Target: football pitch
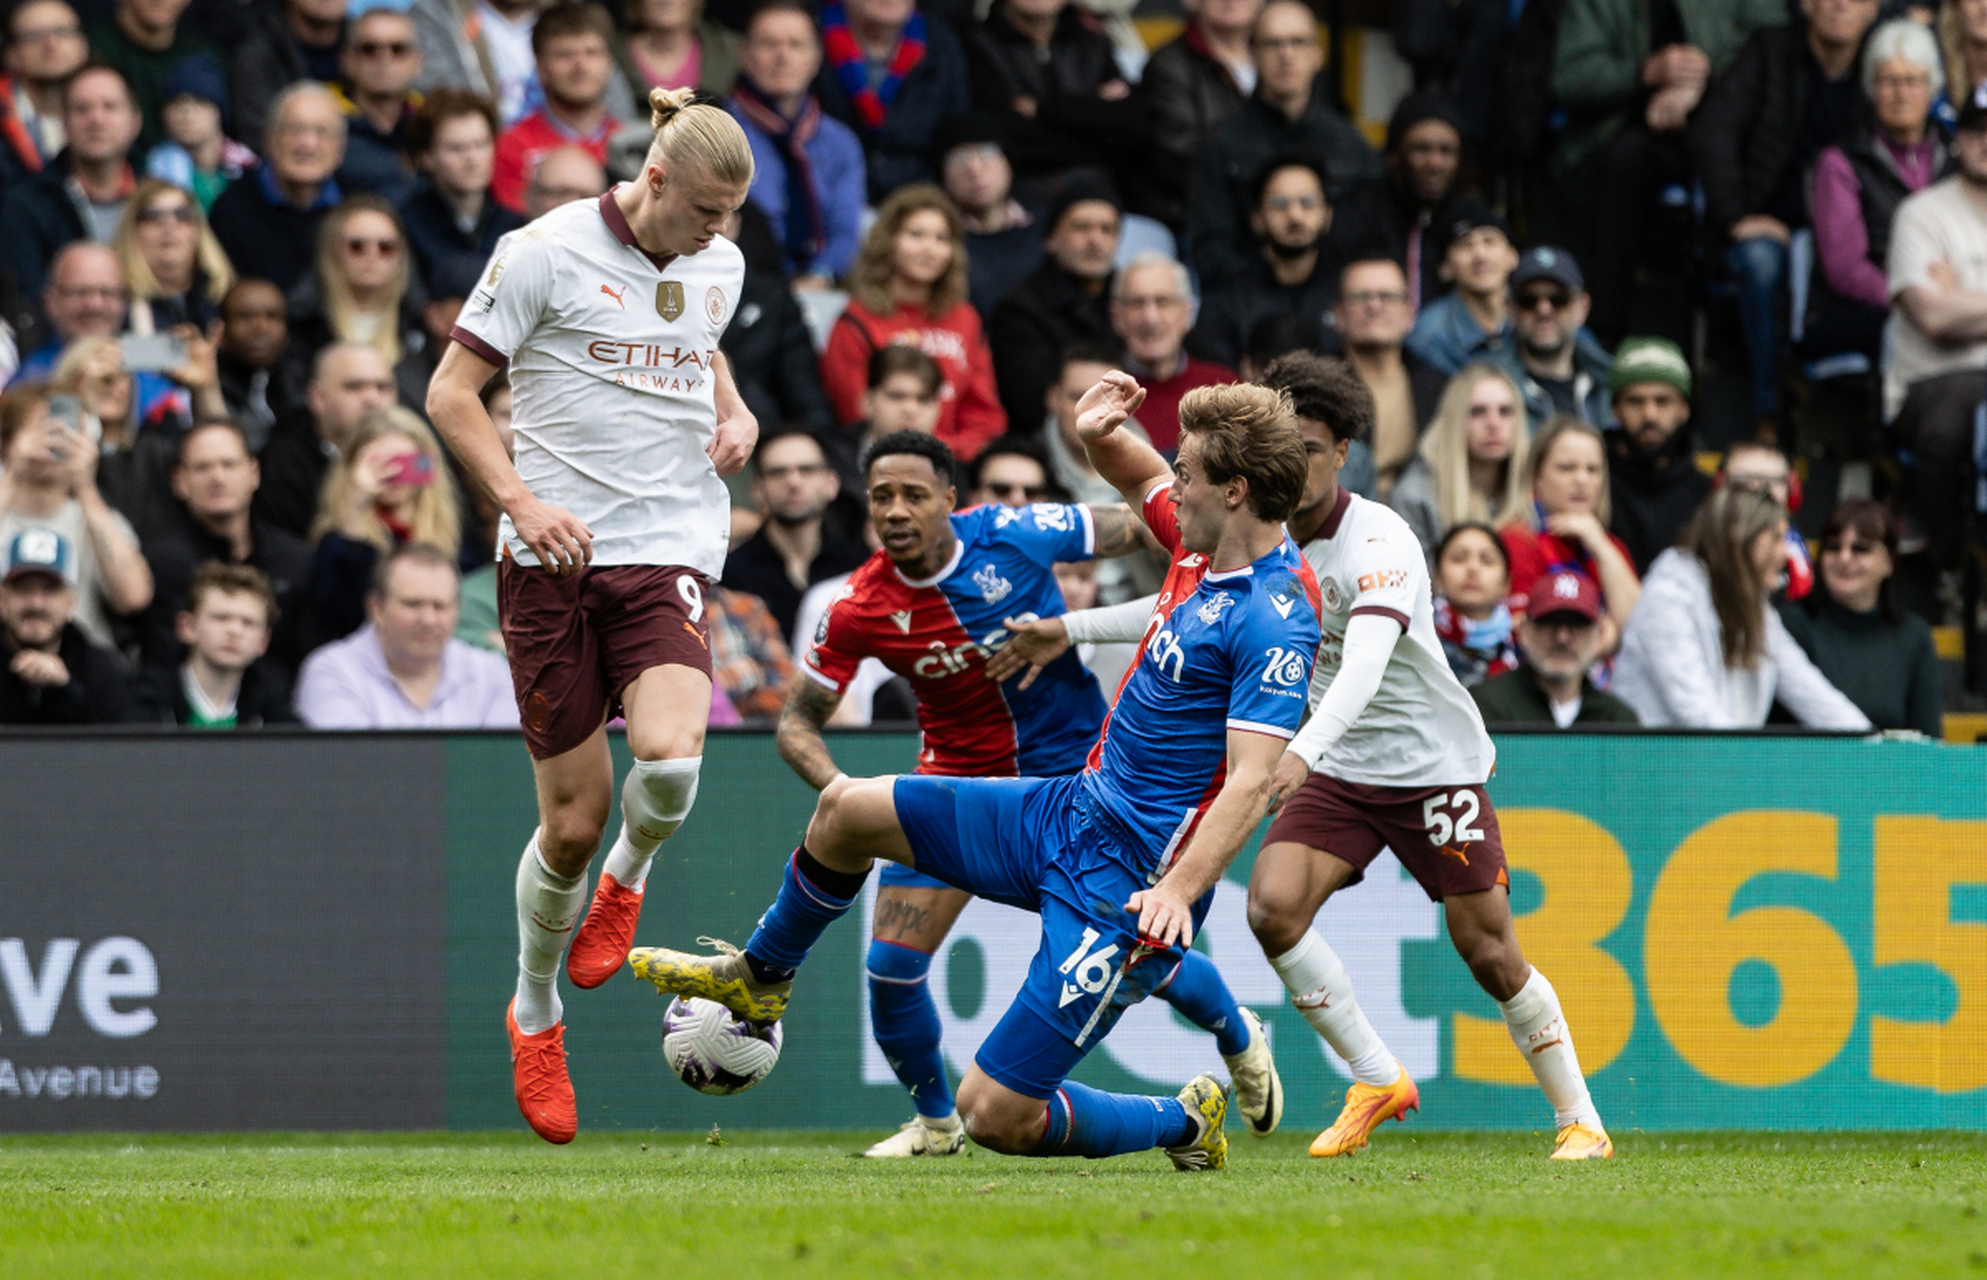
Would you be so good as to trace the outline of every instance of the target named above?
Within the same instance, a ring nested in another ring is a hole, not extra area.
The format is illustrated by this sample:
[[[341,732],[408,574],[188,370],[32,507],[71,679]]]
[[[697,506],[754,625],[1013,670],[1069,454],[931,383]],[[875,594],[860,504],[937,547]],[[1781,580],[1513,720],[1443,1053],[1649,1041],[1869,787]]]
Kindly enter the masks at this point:
[[[585,1134],[570,1148],[552,1149],[523,1134],[0,1137],[0,1274],[9,1277],[537,1276],[669,1278],[821,1277],[1302,1276],[1482,1280],[1526,1276],[1987,1276],[1987,1134],[1616,1134],[1617,1158],[1573,1167],[1547,1161],[1550,1134],[1438,1134],[1390,1124],[1365,1153],[1327,1163],[1306,1157],[1307,1134],[1233,1140],[1226,1172],[1179,1175],[1157,1153],[1105,1161],[1012,1159],[981,1152],[942,1161],[865,1162],[850,1153],[877,1135],[732,1131],[719,1134]]]

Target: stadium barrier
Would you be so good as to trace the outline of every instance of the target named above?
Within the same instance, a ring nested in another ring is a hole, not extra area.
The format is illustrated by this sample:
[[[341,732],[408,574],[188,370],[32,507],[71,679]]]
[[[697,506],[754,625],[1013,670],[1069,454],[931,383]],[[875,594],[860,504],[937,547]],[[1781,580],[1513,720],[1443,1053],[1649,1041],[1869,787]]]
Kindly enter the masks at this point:
[[[529,764],[509,735],[168,736],[116,733],[0,738],[0,1131],[516,1128],[501,1017],[513,978],[512,868],[534,818]],[[1503,736],[1492,794],[1500,811],[1524,947],[1557,987],[1602,1111],[1614,1129],[1987,1127],[1987,753],[1935,744],[1720,736]],[[662,1003],[633,979],[566,996],[582,1127],[890,1127],[908,1108],[866,1032],[866,913],[827,934],[800,982],[780,1068],[755,1092],[725,1100],[697,1095],[669,1077],[658,1050]],[[1550,1120],[1524,1063],[1445,939],[1440,913],[1388,858],[1322,917],[1375,1024],[1422,1084],[1421,1125],[1439,1128],[1544,1128]],[[652,873],[641,940],[685,945],[703,933],[745,940],[813,806],[761,733],[719,733],[709,742],[697,810]],[[1201,943],[1271,1026],[1297,1130],[1328,1122],[1344,1078],[1288,1001],[1245,928],[1249,850],[1218,895]],[[975,902],[931,971],[955,1073],[1004,1008],[1037,944],[1031,916]],[[1154,1001],[1130,1013],[1079,1074],[1104,1087],[1168,1092],[1219,1061],[1210,1039]],[[838,737],[834,749],[850,772],[887,772],[913,764],[914,736],[877,732]]]

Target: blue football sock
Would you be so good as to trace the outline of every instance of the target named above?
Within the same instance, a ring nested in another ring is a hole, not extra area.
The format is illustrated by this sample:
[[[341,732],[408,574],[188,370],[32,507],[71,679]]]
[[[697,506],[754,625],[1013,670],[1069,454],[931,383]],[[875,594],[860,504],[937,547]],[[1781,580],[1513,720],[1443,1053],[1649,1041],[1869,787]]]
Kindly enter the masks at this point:
[[[1236,1002],[1211,959],[1201,952],[1188,950],[1169,983],[1155,994],[1172,1005],[1196,1025],[1214,1034],[1219,1051],[1225,1056],[1239,1054],[1248,1047],[1249,1033]]]
[[[815,861],[802,849],[789,861],[778,896],[761,918],[745,949],[748,961],[759,980],[782,980],[800,967],[811,948],[828,926],[845,914],[853,904],[863,877],[839,875],[845,889],[852,879],[856,891],[838,898],[807,875],[802,868]]]
[[[1066,1080],[1047,1102],[1049,1124],[1043,1140],[1030,1155],[1100,1158],[1157,1148],[1185,1145],[1199,1133],[1199,1124],[1178,1099],[1109,1093]]]
[[[951,1116],[956,1111],[940,1048],[941,1022],[926,980],[933,956],[910,947],[873,938],[866,959],[873,1036],[900,1081],[910,1093],[919,1115],[935,1119]]]

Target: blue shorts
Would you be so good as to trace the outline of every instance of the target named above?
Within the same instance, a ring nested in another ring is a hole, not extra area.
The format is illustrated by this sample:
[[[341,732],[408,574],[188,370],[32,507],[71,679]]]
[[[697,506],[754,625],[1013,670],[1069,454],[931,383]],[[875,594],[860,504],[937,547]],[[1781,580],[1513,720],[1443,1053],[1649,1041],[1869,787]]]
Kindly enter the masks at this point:
[[[1145,998],[1171,975],[1184,954],[1178,947],[1148,953],[1125,965],[1137,945],[1137,918],[1122,907],[1132,894],[1146,887],[1145,878],[1120,861],[1114,842],[1093,819],[1078,777],[977,779],[910,775],[897,778],[894,793],[897,815],[916,857],[918,871],[983,898],[1036,912],[1042,919],[1042,940],[1015,1002],[980,1047],[975,1062],[989,1076],[1025,1096],[1047,1099],[1128,1007]],[[1196,925],[1205,916],[1211,893],[1194,905]]]

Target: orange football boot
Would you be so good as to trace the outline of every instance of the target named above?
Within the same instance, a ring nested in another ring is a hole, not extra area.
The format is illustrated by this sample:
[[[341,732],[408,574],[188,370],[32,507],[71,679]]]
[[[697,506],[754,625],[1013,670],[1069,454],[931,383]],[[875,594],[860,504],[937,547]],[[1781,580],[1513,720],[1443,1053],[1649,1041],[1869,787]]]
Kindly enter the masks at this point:
[[[622,967],[633,944],[643,900],[643,888],[627,889],[603,870],[600,876],[590,907],[570,946],[566,965],[568,976],[576,986],[588,989],[600,986]]]
[[[506,1024],[512,1050],[514,1090],[519,1109],[531,1128],[542,1138],[554,1144],[570,1143],[577,1133],[576,1100],[566,1067],[566,1052],[563,1046],[563,1022],[533,1036],[522,1033],[514,1019],[514,999],[506,1012]]]
[[[1558,1131],[1556,1147],[1550,1158],[1558,1160],[1579,1160],[1612,1158],[1614,1150],[1608,1135],[1597,1127],[1575,1122]]]
[[[1312,1142],[1308,1153],[1315,1157],[1337,1157],[1365,1147],[1372,1131],[1389,1118],[1404,1121],[1408,1111],[1419,1109],[1418,1087],[1402,1067],[1392,1085],[1376,1086],[1356,1082],[1348,1089],[1344,1105],[1335,1123]]]

